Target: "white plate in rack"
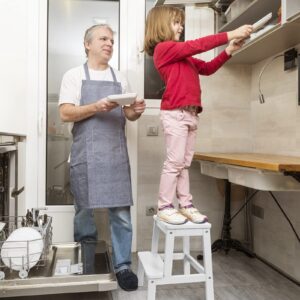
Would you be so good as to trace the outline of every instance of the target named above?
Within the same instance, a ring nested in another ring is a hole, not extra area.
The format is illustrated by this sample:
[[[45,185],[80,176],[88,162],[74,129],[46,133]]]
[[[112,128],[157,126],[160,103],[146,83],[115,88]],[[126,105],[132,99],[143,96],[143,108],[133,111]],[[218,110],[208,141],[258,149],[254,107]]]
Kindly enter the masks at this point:
[[[24,270],[28,270],[36,265],[39,260],[43,250],[43,240],[41,235],[38,231],[33,228],[27,227],[22,227],[13,231],[7,239],[3,244],[1,250],[1,258],[4,264],[8,267],[12,269],[17,271]]]

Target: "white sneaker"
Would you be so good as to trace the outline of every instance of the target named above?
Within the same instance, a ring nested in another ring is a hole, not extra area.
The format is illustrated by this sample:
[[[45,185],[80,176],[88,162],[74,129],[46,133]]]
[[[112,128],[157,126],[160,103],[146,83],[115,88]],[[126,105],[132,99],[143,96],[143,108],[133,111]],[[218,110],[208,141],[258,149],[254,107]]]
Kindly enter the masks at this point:
[[[199,212],[198,209],[191,205],[191,206],[179,208],[179,210],[178,211],[190,221],[194,223],[198,223],[199,224],[207,222],[208,220],[207,216],[204,215]]]
[[[187,218],[185,217],[176,210],[175,208],[171,207],[167,207],[161,210],[158,210],[157,215],[157,217],[161,220],[170,224],[177,225],[183,224],[187,222]]]

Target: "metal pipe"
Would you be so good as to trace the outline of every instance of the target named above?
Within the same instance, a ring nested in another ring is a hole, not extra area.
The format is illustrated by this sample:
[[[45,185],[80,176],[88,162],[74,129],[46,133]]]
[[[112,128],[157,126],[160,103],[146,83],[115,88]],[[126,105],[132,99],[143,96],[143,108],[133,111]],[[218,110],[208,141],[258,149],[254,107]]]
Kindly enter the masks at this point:
[[[261,79],[264,72],[267,67],[276,59],[282,56],[284,56],[284,54],[280,54],[280,55],[275,56],[264,65],[259,75],[258,82],[259,98],[259,100],[261,104],[265,103],[264,96],[261,90]]]

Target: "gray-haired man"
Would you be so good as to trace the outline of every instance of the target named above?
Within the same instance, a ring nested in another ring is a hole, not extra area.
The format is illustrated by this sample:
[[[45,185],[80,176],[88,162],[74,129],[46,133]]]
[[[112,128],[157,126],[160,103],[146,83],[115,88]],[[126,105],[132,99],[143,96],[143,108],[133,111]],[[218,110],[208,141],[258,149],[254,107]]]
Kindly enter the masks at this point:
[[[74,195],[76,212],[74,220],[74,241],[97,240],[97,231],[93,217],[93,208],[107,207],[109,211],[111,235],[113,250],[113,262],[119,285],[126,291],[136,290],[138,284],[136,275],[130,269],[131,259],[132,229],[130,215],[130,207],[133,203],[131,187],[130,172],[125,133],[125,126],[126,118],[131,121],[136,121],[145,110],[145,101],[138,98],[132,105],[122,107],[115,103],[109,102],[106,97],[112,94],[121,94],[127,92],[128,87],[126,78],[118,71],[108,65],[113,53],[113,31],[108,25],[96,25],[85,31],[84,44],[87,57],[87,62],[83,65],[72,69],[65,73],[62,81],[59,101],[61,119],[66,122],[74,122],[72,131],[73,137],[70,162],[70,177],[71,191]]]

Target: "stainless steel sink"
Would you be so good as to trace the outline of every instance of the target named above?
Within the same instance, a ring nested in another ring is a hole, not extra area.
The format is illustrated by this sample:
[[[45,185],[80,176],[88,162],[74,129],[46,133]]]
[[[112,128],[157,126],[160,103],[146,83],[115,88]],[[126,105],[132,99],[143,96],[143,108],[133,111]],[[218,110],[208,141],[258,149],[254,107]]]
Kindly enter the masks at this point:
[[[0,297],[6,297],[27,296],[51,294],[69,293],[107,291],[112,290],[117,288],[117,282],[114,274],[109,252],[104,241],[91,242],[62,244],[52,245],[46,265],[42,267],[35,267],[29,270],[28,278],[24,279],[19,279],[18,272],[9,269],[5,270],[5,278],[0,283]],[[57,272],[61,269],[57,268],[62,261],[69,261],[73,267],[73,275],[66,267],[64,272]]]

